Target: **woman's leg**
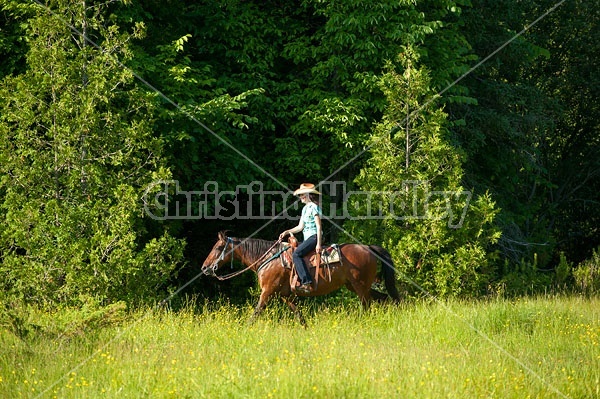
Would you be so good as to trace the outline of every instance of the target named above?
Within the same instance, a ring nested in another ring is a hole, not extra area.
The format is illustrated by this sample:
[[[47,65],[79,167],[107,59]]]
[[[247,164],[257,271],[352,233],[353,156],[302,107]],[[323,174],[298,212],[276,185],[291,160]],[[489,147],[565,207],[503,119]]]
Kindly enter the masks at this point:
[[[309,272],[308,268],[304,262],[303,257],[315,249],[317,241],[317,236],[313,235],[305,240],[299,244],[297,248],[293,254],[293,261],[297,271],[300,282],[303,285],[312,283],[312,279]]]

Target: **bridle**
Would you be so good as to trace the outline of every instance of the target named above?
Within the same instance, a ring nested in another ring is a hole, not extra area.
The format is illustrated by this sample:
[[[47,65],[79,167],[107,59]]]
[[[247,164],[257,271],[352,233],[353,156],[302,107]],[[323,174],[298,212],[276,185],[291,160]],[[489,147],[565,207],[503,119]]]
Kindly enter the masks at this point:
[[[231,269],[233,269],[233,262],[234,258],[233,253],[235,249],[233,239],[229,237],[226,237],[226,241],[224,246],[219,256],[213,263],[210,267],[206,269],[204,273],[207,275],[217,277],[216,271],[219,267],[219,263],[225,259],[226,252],[230,243],[231,245],[231,252],[232,254],[230,264]]]

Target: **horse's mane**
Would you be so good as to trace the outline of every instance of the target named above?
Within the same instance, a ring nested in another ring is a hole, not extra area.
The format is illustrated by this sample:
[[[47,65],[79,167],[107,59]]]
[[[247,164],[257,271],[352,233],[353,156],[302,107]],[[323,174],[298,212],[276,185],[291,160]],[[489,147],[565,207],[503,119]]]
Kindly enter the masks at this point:
[[[262,239],[248,238],[234,238],[235,241],[239,241],[239,244],[236,243],[236,246],[239,246],[245,257],[251,259],[255,259],[265,254],[275,243],[275,241],[270,241]],[[222,231],[223,236],[227,236],[228,231]]]
[[[271,249],[275,241],[271,241],[260,239],[247,238],[242,240],[240,246],[242,250],[248,258],[255,259],[263,255],[270,249]]]

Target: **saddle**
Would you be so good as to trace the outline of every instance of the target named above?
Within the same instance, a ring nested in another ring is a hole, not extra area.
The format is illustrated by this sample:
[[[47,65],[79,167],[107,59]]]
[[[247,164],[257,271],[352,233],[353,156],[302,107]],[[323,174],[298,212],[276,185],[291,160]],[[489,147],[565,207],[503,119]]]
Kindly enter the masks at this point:
[[[318,285],[319,277],[331,282],[331,268],[337,264],[341,264],[341,256],[340,249],[338,244],[331,244],[318,253],[314,250],[302,258],[308,266],[309,272],[313,278],[315,283],[315,289]],[[296,287],[300,285],[298,279],[296,269],[293,263],[291,255],[298,245],[297,239],[292,234],[288,239],[289,250],[284,253],[285,263],[289,264],[292,270],[290,278],[290,285],[294,292]],[[325,264],[325,268],[321,266]]]

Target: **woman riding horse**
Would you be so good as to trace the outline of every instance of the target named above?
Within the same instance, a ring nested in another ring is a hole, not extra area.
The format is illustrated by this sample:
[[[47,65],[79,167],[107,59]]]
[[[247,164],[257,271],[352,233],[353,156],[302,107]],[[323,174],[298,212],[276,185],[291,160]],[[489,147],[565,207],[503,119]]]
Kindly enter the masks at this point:
[[[286,243],[249,238],[242,239],[227,236],[224,232],[220,232],[216,243],[203,263],[202,270],[204,274],[215,276],[222,280],[248,270],[252,270],[257,273],[261,294],[253,315],[253,320],[261,313],[273,295],[278,294],[297,316],[302,324],[306,323],[293,301],[296,296],[315,296],[327,294],[344,286],[359,296],[363,307],[367,307],[376,293],[378,299],[388,296],[371,289],[377,277],[377,260],[381,261],[380,277],[385,283],[387,293],[395,302],[400,299],[395,283],[395,271],[391,257],[387,250],[376,245],[344,244],[339,245],[341,262],[328,265],[330,278],[320,280],[318,285],[309,293],[293,293],[290,283],[292,269],[286,266],[281,254],[292,249]],[[235,258],[247,267],[226,277],[217,277],[216,272],[222,265],[232,262]]]
[[[304,240],[293,253],[293,261],[301,284],[295,291],[302,293],[310,293],[313,289],[309,270],[302,258],[314,250],[319,254],[321,253],[322,230],[321,219],[322,212],[318,202],[317,195],[321,195],[315,188],[314,184],[308,183],[304,183],[294,193],[305,205],[302,210],[301,218],[297,226],[280,234],[279,239],[282,240],[285,236],[302,231]]]

